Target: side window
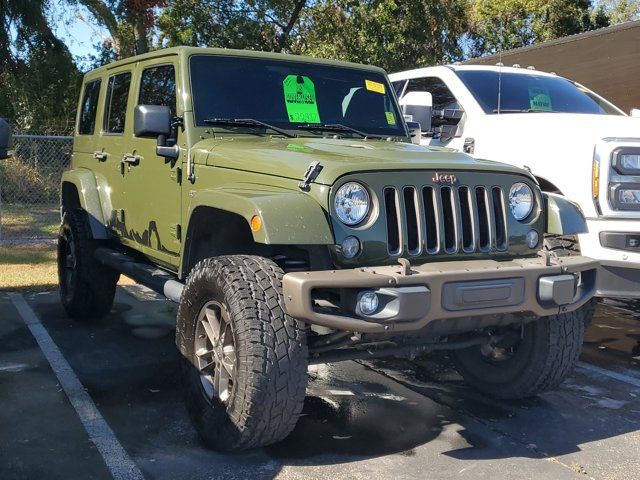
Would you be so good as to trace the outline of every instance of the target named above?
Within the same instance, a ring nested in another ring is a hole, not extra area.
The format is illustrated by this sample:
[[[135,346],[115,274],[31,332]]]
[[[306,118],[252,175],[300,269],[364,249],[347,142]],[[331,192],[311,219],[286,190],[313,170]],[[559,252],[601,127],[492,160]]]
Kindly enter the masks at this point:
[[[433,102],[433,110],[439,110],[452,109],[457,110],[461,109],[461,107],[452,93],[446,85],[441,79],[434,77],[425,77],[410,80],[406,91],[409,92],[415,91],[424,92],[429,92],[432,94]]]
[[[173,116],[175,116],[176,104],[176,96],[175,73],[173,65],[165,65],[146,69],[142,73],[139,95],[138,104],[143,105],[156,105],[169,106]]]
[[[78,129],[78,133],[82,135],[92,135],[95,129],[96,115],[101,82],[100,80],[95,80],[85,84],[84,92],[80,109],[80,113]]]
[[[392,85],[395,91],[397,96],[400,97],[403,92],[402,92],[406,83],[406,80],[399,80],[401,81],[396,81],[392,82]]]
[[[107,88],[105,113],[104,120],[104,129],[105,133],[120,134],[124,133],[126,118],[127,104],[129,91],[131,80],[131,72],[119,74],[110,77]]]

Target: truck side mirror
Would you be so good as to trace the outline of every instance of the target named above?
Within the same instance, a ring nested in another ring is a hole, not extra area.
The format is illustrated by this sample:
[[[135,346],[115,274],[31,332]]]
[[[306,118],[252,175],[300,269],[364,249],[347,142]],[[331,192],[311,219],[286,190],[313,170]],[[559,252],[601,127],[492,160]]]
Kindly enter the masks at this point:
[[[421,125],[421,132],[429,132],[431,128],[432,106],[432,95],[428,92],[420,92],[414,91],[408,93],[399,101],[404,115],[412,121],[417,122]]]
[[[174,133],[173,130],[171,111],[168,106],[152,105],[137,105],[134,110],[134,135],[137,137],[157,137],[157,141],[156,154],[164,158],[175,159],[179,157],[179,148],[170,141],[171,145],[167,145],[167,137]]]
[[[134,135],[137,137],[156,137],[162,135],[169,135],[171,132],[171,112],[169,107],[156,105],[136,105],[134,112]]]
[[[8,123],[4,119],[0,118],[0,159],[4,159],[10,157],[10,151],[12,147],[12,137],[10,129]]]
[[[636,118],[640,118],[640,110],[639,108],[635,108],[630,110],[630,116]]]

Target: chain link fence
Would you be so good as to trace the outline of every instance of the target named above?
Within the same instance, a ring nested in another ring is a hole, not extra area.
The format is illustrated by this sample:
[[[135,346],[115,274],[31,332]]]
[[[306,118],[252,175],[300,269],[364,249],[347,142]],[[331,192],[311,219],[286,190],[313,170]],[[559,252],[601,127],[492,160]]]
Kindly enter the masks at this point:
[[[59,221],[59,213],[58,209],[60,181],[62,174],[69,165],[73,139],[69,128],[49,128],[40,131],[33,129],[26,130],[13,127],[14,139],[13,157],[0,161],[0,242],[26,242],[54,238],[57,232]]]

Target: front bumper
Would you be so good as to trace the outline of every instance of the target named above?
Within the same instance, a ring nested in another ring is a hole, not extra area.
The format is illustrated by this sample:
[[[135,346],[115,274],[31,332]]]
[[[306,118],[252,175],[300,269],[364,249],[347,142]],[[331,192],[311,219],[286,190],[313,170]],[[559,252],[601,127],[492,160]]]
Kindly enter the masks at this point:
[[[617,297],[640,298],[640,248],[633,247],[631,241],[640,238],[640,219],[587,219],[589,233],[579,235],[580,249],[582,254],[598,260],[600,264],[596,292],[596,296],[605,297]]]
[[[596,261],[580,256],[557,258],[545,256],[509,261],[477,260],[430,263],[417,266],[404,265],[325,271],[287,273],[282,280],[287,313],[293,317],[311,324],[327,327],[332,329],[365,333],[404,332],[420,330],[435,321],[463,318],[497,316],[507,314],[522,313],[538,316],[546,316],[576,310],[594,295],[598,265]],[[313,298],[322,290],[340,291],[347,300],[342,308],[329,309],[317,305]],[[380,300],[378,309],[370,316],[363,315],[357,307],[357,300],[363,291],[374,291]]]

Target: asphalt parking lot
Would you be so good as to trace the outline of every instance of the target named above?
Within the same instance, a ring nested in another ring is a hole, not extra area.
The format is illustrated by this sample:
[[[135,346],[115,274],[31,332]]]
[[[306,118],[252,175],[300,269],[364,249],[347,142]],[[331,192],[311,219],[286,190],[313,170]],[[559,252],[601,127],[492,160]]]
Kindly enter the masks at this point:
[[[497,402],[466,388],[451,369],[445,356],[366,363],[349,362],[312,368],[303,415],[292,435],[280,444],[248,453],[225,455],[203,449],[190,423],[182,400],[173,335],[175,307],[139,286],[119,287],[114,310],[106,319],[93,323],[75,323],[65,317],[55,292],[24,297],[0,293],[0,479],[101,479],[105,478],[202,479],[236,479],[481,478],[558,479],[571,478],[638,479],[640,473],[640,316],[634,316],[635,304],[601,304],[588,334],[580,364],[570,379],[558,390],[524,402]]]

